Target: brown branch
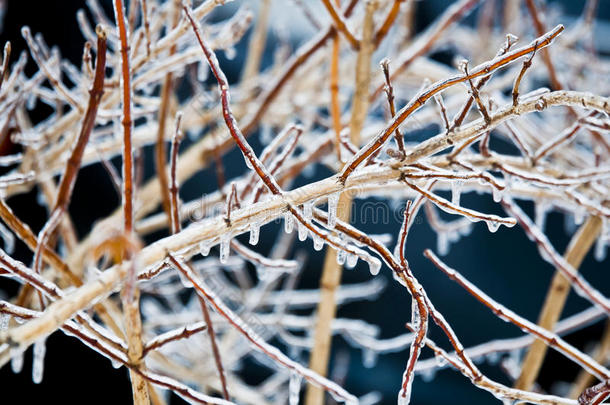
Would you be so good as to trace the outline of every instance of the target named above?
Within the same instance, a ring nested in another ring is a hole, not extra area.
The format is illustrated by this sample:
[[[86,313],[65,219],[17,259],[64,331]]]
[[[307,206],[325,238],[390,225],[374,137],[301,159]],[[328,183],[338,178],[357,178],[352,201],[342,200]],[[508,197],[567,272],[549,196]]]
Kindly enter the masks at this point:
[[[339,12],[330,0],[322,0],[323,5],[324,5],[333,21],[336,28],[339,32],[343,34],[354,49],[359,49],[360,45],[360,41],[353,35],[347,26],[346,22]]]
[[[178,149],[183,136],[180,127],[183,113],[179,112],[176,115],[175,126],[175,130],[172,138],[170,168],[170,200],[171,214],[170,223],[171,233],[174,234],[180,231],[181,227],[179,215],[179,186],[176,174],[177,163],[178,159]]]

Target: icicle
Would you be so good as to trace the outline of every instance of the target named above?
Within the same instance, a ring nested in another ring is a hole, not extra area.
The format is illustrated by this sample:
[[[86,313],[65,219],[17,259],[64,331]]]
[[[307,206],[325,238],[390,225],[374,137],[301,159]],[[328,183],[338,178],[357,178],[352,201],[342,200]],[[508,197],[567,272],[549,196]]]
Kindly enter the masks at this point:
[[[410,403],[411,391],[411,384],[409,384],[403,394],[402,390],[400,391],[398,396],[397,405],[407,405]],[[423,372],[422,375],[423,377]]]
[[[220,247],[220,262],[224,264],[227,262],[229,256],[230,240],[231,239],[230,235],[226,234],[221,236]]]
[[[181,283],[185,289],[188,289],[193,288],[193,285],[191,281],[180,271],[178,271],[178,275],[181,282]]]
[[[436,368],[431,368],[426,370],[421,373],[421,377],[424,382],[431,382],[434,378],[436,374]]]
[[[371,257],[370,261],[369,262],[369,268],[370,274],[374,276],[378,274],[379,274],[382,265],[380,260],[375,257]]]
[[[319,236],[316,234],[314,234],[313,237],[313,244],[314,250],[319,251],[323,248],[324,244],[324,240]]]
[[[205,240],[201,242],[200,241],[199,248],[200,254],[205,257],[209,255],[210,249],[211,247],[209,241]]]
[[[313,213],[314,201],[312,200],[313,201],[308,201],[303,204],[303,215],[306,221],[311,221],[313,217]]]
[[[255,244],[256,246],[259,240],[260,230],[260,224],[255,222],[250,225],[249,244],[254,246]]]
[[[198,67],[197,68],[197,80],[202,83],[208,80],[210,70],[207,63],[199,63]]]
[[[347,254],[344,249],[338,249],[336,254],[336,258],[337,264],[341,266],[344,265],[346,260]]]
[[[451,182],[452,200],[451,199],[452,204],[457,205],[459,206],[460,204],[461,191],[463,187],[463,183],[465,183],[461,180],[456,180]]]
[[[583,223],[586,213],[585,209],[579,206],[578,207],[574,212],[574,222],[576,225],[580,225]]]
[[[292,372],[290,376],[289,385],[289,405],[299,405],[299,397],[302,379],[302,378],[297,372]]]
[[[251,161],[249,160],[247,156],[244,155],[244,160],[246,165],[248,169],[252,170],[253,169]]]
[[[446,359],[442,356],[439,355],[435,355],[435,359],[437,366],[441,368],[445,366],[447,363]]]
[[[11,315],[3,313],[1,314],[0,315],[0,332],[8,329],[9,326],[10,316]]]
[[[21,351],[14,351],[11,355],[11,367],[12,371],[16,374],[20,373],[23,367],[24,353]]]
[[[549,206],[544,202],[540,202],[535,205],[535,223],[539,229],[543,232],[545,227],[546,221],[546,217],[549,210]]]
[[[363,349],[362,353],[363,355],[363,364],[365,368],[374,368],[377,362],[377,354],[378,353],[373,350],[369,349]]]
[[[266,124],[262,124],[260,130],[260,135],[259,135],[261,143],[265,145],[270,143],[273,139],[274,135],[273,137],[271,126],[270,126]]]
[[[419,329],[420,325],[420,321],[419,308],[417,302],[413,299],[412,298],[411,309],[411,320],[412,326],[415,330]]]
[[[346,261],[346,268],[351,269],[353,269],[356,265],[358,261],[358,256],[354,254],[348,254]]]
[[[448,233],[444,231],[441,231],[437,233],[437,248],[439,255],[444,256],[448,254],[449,250],[449,246]]]
[[[489,232],[494,233],[499,229],[500,223],[501,222],[487,220],[485,221],[488,228]]]
[[[14,253],[15,243],[15,238],[13,234],[1,223],[0,224],[0,237],[3,241],[4,245],[4,249],[8,254],[12,254]]]
[[[301,241],[305,241],[307,238],[309,232],[308,228],[303,224],[304,223],[298,222],[298,239]]]
[[[334,193],[328,196],[328,226],[329,230],[334,228],[336,224],[337,214],[337,210],[339,197],[339,193]]]
[[[498,203],[502,200],[503,194],[503,190],[501,190],[493,186],[492,187],[492,197],[494,202]]]
[[[602,223],[601,230],[596,242],[594,252],[594,256],[596,260],[600,262],[604,261],[607,255],[607,244],[610,238],[610,236],[608,233],[610,230],[608,226],[608,221],[606,217],[602,218]]]
[[[122,366],[122,363],[113,359],[111,359],[111,364],[113,368],[118,369]]]
[[[44,364],[44,359],[46,351],[46,337],[36,341],[33,346],[33,354],[32,375],[32,379],[35,384],[39,384],[42,380],[43,376]]]
[[[284,231],[289,234],[293,232],[294,226],[294,219],[291,213],[287,211],[284,215]]]

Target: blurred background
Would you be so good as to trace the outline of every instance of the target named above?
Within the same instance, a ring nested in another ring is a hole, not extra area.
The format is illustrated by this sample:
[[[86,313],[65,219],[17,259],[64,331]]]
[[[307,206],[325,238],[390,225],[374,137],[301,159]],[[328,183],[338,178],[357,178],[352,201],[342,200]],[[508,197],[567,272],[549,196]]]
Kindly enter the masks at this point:
[[[503,228],[491,235],[481,222],[475,226],[471,235],[452,245],[446,261],[494,298],[528,319],[536,320],[554,269],[540,258],[535,247],[519,227]],[[14,374],[8,366],[0,370],[3,403],[59,402],[66,404],[128,403],[131,391],[126,368],[115,370],[109,361],[61,333],[56,333],[48,339],[43,382],[35,386],[31,379],[31,349],[26,354],[22,373]],[[466,347],[494,339],[521,336],[517,328],[500,320],[432,266],[422,255],[424,248],[436,248],[436,237],[423,218],[418,218],[409,235],[407,257],[414,272],[437,307],[452,325]],[[7,0],[3,17],[0,44],[8,40],[12,41],[14,58],[26,47],[19,31],[23,25],[29,25],[33,33],[42,33],[49,46],[57,46],[63,56],[80,66],[84,40],[76,23],[75,13],[79,9],[86,9],[85,0],[39,1]],[[347,390],[359,396],[375,390],[381,394],[380,404],[394,404],[408,355],[408,350],[372,359],[360,350],[353,349],[341,338],[334,338],[330,374],[338,378]],[[410,298],[392,279],[386,270],[379,275],[386,280],[385,289],[370,301],[356,301],[340,308],[338,316],[363,319],[380,327],[382,339],[405,333],[404,324],[411,319]],[[98,164],[80,170],[70,208],[80,237],[85,236],[95,221],[108,215],[118,206],[119,200],[105,170]],[[453,404],[485,404],[497,401],[493,396],[472,386],[461,374],[445,368],[435,375],[416,376],[413,392],[416,404],[436,404],[450,400]],[[273,22],[279,21],[277,32],[272,32],[265,53],[265,58],[272,58],[275,35],[288,33],[295,46],[316,33],[290,0],[274,0]],[[539,381],[541,387],[559,392],[573,381],[578,371],[577,367],[553,351],[549,351]],[[404,202],[380,201],[387,206],[388,220],[356,214],[353,224],[374,234],[397,234]],[[34,191],[8,200],[17,215],[37,233],[46,218],[46,209],[39,205]],[[610,260],[596,262],[590,253],[581,267],[582,275],[606,295],[610,295]],[[574,225],[562,213],[554,212],[547,219],[547,233],[558,251],[564,252]],[[208,168],[183,185],[180,196],[186,201],[216,190],[215,174]],[[447,0],[423,0],[417,4],[416,31],[421,32],[452,2]],[[599,0],[596,49],[610,55],[610,1]],[[299,288],[317,288],[325,252],[315,252],[307,245],[308,261],[299,284]],[[569,27],[580,15],[585,1],[557,0],[548,2],[550,11]],[[237,79],[245,57],[248,33],[236,48],[236,56],[230,59],[220,53],[221,64],[232,82]],[[598,341],[604,328],[602,321],[566,337],[572,344],[586,348]],[[501,214],[498,205],[476,194],[466,194],[461,197],[465,205],[486,212]],[[501,367],[501,359],[491,358],[479,365],[490,377],[509,385],[513,384]],[[371,277],[363,264],[344,272],[343,284],[366,281]],[[265,252],[269,250],[280,227],[274,224],[264,228],[258,248]],[[585,309],[588,304],[571,292],[563,317]],[[241,372],[252,381],[258,381],[265,376],[264,368],[252,362]],[[298,179],[292,187],[331,175],[326,168],[316,167],[309,177]],[[0,278],[0,294],[2,298],[14,296],[18,285]],[[239,155],[233,151],[224,157],[228,178],[239,174],[231,163]],[[29,265],[32,255],[24,244],[18,243],[16,257]],[[212,19],[233,13],[241,2],[237,1],[220,9]],[[146,150],[146,176],[154,173],[152,150]],[[451,50],[441,50],[434,56],[441,61],[452,62]],[[33,111],[42,119],[50,112],[40,105]],[[370,198],[356,201],[355,212],[361,212]],[[435,328],[431,328],[431,337],[442,343],[446,341]],[[478,8],[462,23],[473,24],[477,20]],[[307,0],[307,5],[314,11],[322,6],[318,0]],[[2,145],[2,154],[10,153],[15,146],[5,141]],[[109,17],[113,15],[111,1],[102,1]],[[303,363],[307,363],[307,353],[295,353]],[[27,73],[31,75],[37,67],[29,61]],[[253,136],[253,146],[260,152],[260,142]],[[172,397],[171,404],[184,403],[179,398]],[[8,391],[15,395],[15,401],[7,400]],[[422,359],[430,357],[432,352],[424,350]],[[429,136],[436,133],[424,131],[417,136]],[[532,217],[534,211],[526,205],[526,212]],[[256,9],[258,1],[251,1],[251,7]],[[512,353],[513,361],[522,353]],[[120,169],[120,160],[112,161]]]

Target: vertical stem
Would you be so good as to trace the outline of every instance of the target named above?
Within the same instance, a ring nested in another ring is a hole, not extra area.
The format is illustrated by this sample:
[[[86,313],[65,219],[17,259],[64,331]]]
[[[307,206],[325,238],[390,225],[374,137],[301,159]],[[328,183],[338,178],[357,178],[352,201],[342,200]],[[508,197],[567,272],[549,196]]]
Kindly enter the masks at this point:
[[[326,255],[320,283],[321,297],[317,308],[318,316],[314,332],[314,344],[310,357],[310,369],[321,375],[326,375],[331,346],[331,325],[336,313],[335,293],[341,279],[342,267],[337,262],[336,258],[337,252],[333,249],[328,249]],[[370,61],[374,46],[374,27],[373,14],[378,5],[377,1],[367,1],[363,27],[363,34],[357,59],[356,74],[356,88],[354,96],[350,126],[350,136],[352,143],[358,146],[360,142],[360,134],[368,109],[368,93],[370,81]],[[351,213],[352,198],[350,194],[342,193],[340,196],[337,211],[337,217],[342,221],[348,221]],[[324,391],[316,386],[308,385],[305,405],[320,405],[324,403]]]
[[[267,34],[270,5],[270,0],[261,0],[257,23],[251,36],[248,49],[247,56],[241,80],[248,81],[255,77],[259,73],[261,59],[265,46]]]
[[[340,43],[340,39],[339,35],[335,35],[333,39],[331,51],[330,78],[330,88],[331,106],[330,110],[333,126],[335,133],[335,148],[338,161],[341,162],[341,141],[340,139],[342,126],[341,123],[341,110],[339,96],[339,63]],[[336,5],[340,7],[340,0],[335,0]]]
[[[570,282],[557,269],[550,286],[543,307],[539,316],[538,325],[547,330],[552,330],[560,316],[570,290]],[[577,269],[595,241],[601,229],[601,218],[594,216],[590,216],[577,232],[571,241],[564,256],[567,262]],[[537,339],[530,347],[523,362],[521,373],[515,384],[515,389],[530,390],[536,380],[547,350],[546,343]]]

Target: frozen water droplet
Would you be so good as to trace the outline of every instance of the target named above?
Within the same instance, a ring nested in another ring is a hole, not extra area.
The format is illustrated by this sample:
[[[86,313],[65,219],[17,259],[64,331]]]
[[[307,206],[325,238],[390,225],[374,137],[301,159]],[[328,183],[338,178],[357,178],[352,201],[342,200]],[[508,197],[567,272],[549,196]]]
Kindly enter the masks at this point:
[[[288,212],[284,214],[284,231],[289,234],[290,232],[291,234],[294,228],[294,219],[291,213],[289,212]]]
[[[313,211],[314,201],[312,200],[313,201],[308,201],[303,204],[303,215],[306,221],[311,221],[313,217]]]
[[[209,255],[210,249],[211,247],[209,241],[205,240],[201,242],[200,241],[199,248],[200,254],[205,257]]]
[[[226,234],[221,236],[220,247],[220,252],[219,256],[220,262],[224,264],[228,261],[230,244],[230,239],[231,239],[230,235]]]
[[[46,345],[45,338],[38,340],[34,343],[33,350],[32,378],[32,379],[35,384],[39,384],[42,380],[43,376],[44,364],[44,359],[46,351]]]
[[[447,364],[447,362],[445,358],[439,355],[437,355],[436,354],[435,359],[437,366],[442,368],[443,367]]]
[[[574,212],[574,222],[576,225],[580,225],[584,222],[584,218],[586,214],[586,212],[582,207],[578,207]]]
[[[497,365],[501,357],[499,353],[497,352],[491,352],[486,355],[486,358],[487,362],[491,365]]]
[[[459,206],[460,204],[461,191],[463,187],[463,183],[465,183],[461,180],[451,181],[452,200],[452,204],[457,205]]]
[[[12,254],[14,253],[15,243],[15,238],[13,234],[2,224],[0,222],[0,236],[3,241],[4,245],[4,249],[8,254]]]
[[[436,374],[436,370],[435,368],[431,368],[426,370],[421,373],[421,377],[424,382],[431,382],[434,378]]]
[[[449,246],[448,233],[443,231],[437,233],[437,248],[439,255],[444,256],[448,254],[449,250]]]
[[[273,140],[272,127],[266,124],[262,124],[261,126],[259,135],[261,143],[265,145],[270,143]]]
[[[247,168],[252,170],[253,168],[252,164],[248,157],[246,156],[244,156],[244,161]]]
[[[370,274],[374,276],[378,274],[379,274],[382,265],[380,260],[375,257],[372,257],[369,262],[369,268]]]
[[[249,242],[250,245],[257,245],[258,241],[259,241],[260,229],[260,224],[256,223],[252,223],[250,227]]]
[[[500,224],[498,221],[494,221],[488,220],[489,221],[485,221],[488,228],[489,232],[494,233],[499,229]]]
[[[290,376],[289,385],[289,405],[299,405],[299,397],[302,379],[302,378],[297,372],[292,372]]]
[[[497,188],[493,186],[492,187],[492,197],[494,202],[498,203],[502,200],[503,194],[502,190],[500,190]]]
[[[353,269],[356,265],[358,261],[358,256],[354,254],[350,254],[347,256],[346,263],[346,267],[349,269]]]
[[[301,241],[305,241],[307,238],[309,232],[308,228],[303,224],[304,223],[298,222],[298,239]]]
[[[319,251],[323,248],[324,244],[324,240],[319,236],[316,234],[314,234],[313,239],[313,244],[314,250]]]
[[[23,367],[24,355],[25,354],[21,351],[15,351],[15,352],[11,354],[11,367],[12,371],[16,374],[20,373]]]
[[[339,193],[333,193],[328,196],[328,225],[329,229],[331,229],[335,227],[337,218],[337,210],[339,198]]]
[[[235,47],[232,46],[225,49],[224,48],[224,52],[226,59],[231,60],[233,60],[235,57],[237,52]]]
[[[594,252],[594,256],[596,260],[600,262],[604,261],[607,255],[607,241],[602,236],[604,235],[600,235],[597,240],[596,243]]]
[[[362,353],[363,355],[363,364],[365,368],[374,368],[377,362],[377,354],[378,353],[373,350],[368,349],[364,349]]]
[[[339,249],[336,253],[336,258],[337,264],[341,266],[345,263],[347,254],[343,249]]]
[[[118,369],[122,366],[122,363],[113,359],[111,359],[111,364],[113,368]]]

